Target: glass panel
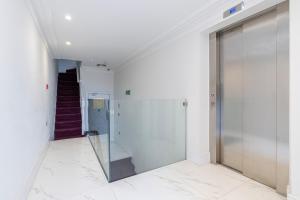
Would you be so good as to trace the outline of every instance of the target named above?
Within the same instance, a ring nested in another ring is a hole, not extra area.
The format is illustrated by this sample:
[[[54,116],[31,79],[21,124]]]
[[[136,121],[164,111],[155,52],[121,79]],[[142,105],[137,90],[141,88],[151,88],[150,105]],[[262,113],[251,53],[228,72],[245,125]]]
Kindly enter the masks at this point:
[[[186,159],[186,111],[185,100],[157,100],[123,101],[113,101],[111,108],[109,105],[109,100],[103,99],[89,99],[88,104],[88,113],[89,137],[92,145],[104,171],[107,176],[109,182],[114,181],[137,174],[150,170],[165,166]],[[110,112],[115,117],[110,119]],[[109,131],[114,129],[114,133]]]
[[[110,180],[113,181],[171,164],[180,161],[185,160],[186,156],[186,108],[184,100],[153,100],[125,101],[114,101],[115,113],[115,132],[110,145],[110,155],[111,159],[110,166]]]
[[[110,136],[109,132],[110,126],[109,127],[110,122],[110,118],[109,113],[110,113],[109,104],[109,100],[107,99],[89,99],[88,102],[88,124],[89,130],[88,132],[89,138],[96,154],[99,161],[108,179],[110,175],[109,170],[109,140]]]

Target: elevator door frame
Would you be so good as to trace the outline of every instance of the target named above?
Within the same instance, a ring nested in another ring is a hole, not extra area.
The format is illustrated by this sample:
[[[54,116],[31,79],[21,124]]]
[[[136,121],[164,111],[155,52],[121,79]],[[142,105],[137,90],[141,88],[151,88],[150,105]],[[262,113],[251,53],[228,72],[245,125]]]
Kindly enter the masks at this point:
[[[209,135],[210,157],[211,163],[221,164],[221,105],[220,77],[220,34],[228,30],[241,26],[245,23],[265,14],[272,11],[277,10],[278,16],[282,10],[287,9],[288,5],[288,1],[284,2],[248,17],[238,22],[228,26],[220,30],[210,33],[209,40],[210,69],[209,92],[209,104],[210,102],[209,111],[210,118],[209,125]],[[281,176],[287,176],[286,172],[287,170],[285,166],[282,170],[281,161],[282,157],[288,157],[285,151],[279,148],[277,143],[277,179],[276,188],[277,192],[286,195],[287,191],[287,185],[281,183],[286,182],[285,177]],[[282,66],[280,66],[279,70],[282,70]],[[278,134],[277,139],[278,141]]]

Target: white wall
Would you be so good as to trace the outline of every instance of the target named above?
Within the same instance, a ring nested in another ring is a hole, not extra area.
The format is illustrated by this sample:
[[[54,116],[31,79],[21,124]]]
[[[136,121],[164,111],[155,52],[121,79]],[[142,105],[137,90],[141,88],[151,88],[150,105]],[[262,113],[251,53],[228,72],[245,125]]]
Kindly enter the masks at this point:
[[[162,39],[155,43],[137,57],[131,60],[122,66],[121,70],[115,73],[115,95],[116,99],[176,99],[187,98],[188,102],[187,121],[187,159],[200,164],[209,162],[209,32],[224,27],[230,23],[234,23],[252,14],[274,5],[280,1],[276,0],[249,0],[245,1],[245,9],[240,13],[223,21],[222,17],[223,11],[241,1],[220,1],[215,4],[193,21],[189,21],[180,28],[176,27],[174,32],[172,32]],[[126,96],[124,90],[131,89],[132,96]]]
[[[300,17],[300,0],[290,0],[290,190],[291,188],[289,199],[292,200],[300,199],[300,156],[299,158],[300,150],[300,122],[299,124],[300,116],[300,88],[299,90],[300,82],[300,62],[299,58],[300,46],[300,37],[299,39],[300,31],[300,25],[299,21]]]
[[[115,73],[115,95],[116,99],[182,99],[186,98],[189,102],[187,116],[187,158],[199,163],[207,162],[207,157],[209,152],[208,147],[208,102],[207,98],[208,94],[208,76],[209,78],[208,61],[208,47],[208,35],[202,35],[199,33],[193,33],[149,56],[131,63],[122,70]],[[131,96],[125,96],[125,89],[131,89]]]
[[[100,92],[109,94],[113,94],[114,86],[114,81],[113,76],[114,78],[114,72],[110,71],[103,70],[93,66],[92,67],[86,66],[81,66],[80,69],[81,84],[83,84],[83,89],[82,87],[84,93]]]
[[[54,112],[55,112],[57,72],[52,59],[47,50],[43,42],[32,18],[29,10],[24,0],[4,0],[0,2],[0,22],[1,26],[0,37],[0,63],[1,71],[0,86],[1,96],[0,103],[1,107],[0,118],[1,131],[0,150],[0,199],[11,200],[25,200],[41,158],[47,146],[50,134],[54,131]],[[49,90],[45,90],[47,82],[49,85]]]
[[[81,67],[80,68],[80,88],[81,98],[82,110],[83,130],[86,131],[88,126],[87,115],[88,112],[87,107],[87,98],[89,93],[99,93],[107,95],[110,95],[111,100],[115,99],[114,98],[114,74],[112,71],[108,71],[92,66],[83,66]],[[114,131],[114,126],[113,128],[114,120],[114,116],[112,111],[111,114],[111,122],[110,120],[111,125],[110,129],[111,133],[115,132]],[[111,109],[113,110],[113,104],[109,104],[111,105]],[[113,138],[113,133],[110,137]]]

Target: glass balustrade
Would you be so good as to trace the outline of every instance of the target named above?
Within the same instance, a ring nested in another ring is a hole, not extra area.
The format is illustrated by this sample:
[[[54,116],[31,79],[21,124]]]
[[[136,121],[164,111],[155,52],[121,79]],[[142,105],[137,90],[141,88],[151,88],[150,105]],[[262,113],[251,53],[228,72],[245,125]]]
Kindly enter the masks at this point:
[[[110,156],[109,152],[110,130],[110,119],[109,114],[110,112],[109,99],[100,98],[88,99],[88,126],[89,130],[88,132],[88,136],[93,147],[97,157],[102,167],[104,172],[109,180],[110,174],[110,160],[109,156]]]
[[[107,177],[109,182],[118,180],[164,166],[186,159],[186,105],[185,100],[117,100],[113,101],[107,100],[101,103],[90,99],[88,104],[89,130],[89,138],[100,163]]]

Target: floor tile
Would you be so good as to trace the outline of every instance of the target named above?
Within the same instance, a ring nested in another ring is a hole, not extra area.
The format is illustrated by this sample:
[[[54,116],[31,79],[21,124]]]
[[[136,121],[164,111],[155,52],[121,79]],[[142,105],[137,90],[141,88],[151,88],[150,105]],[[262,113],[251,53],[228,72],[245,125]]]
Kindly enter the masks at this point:
[[[272,189],[256,182],[232,170],[220,165],[213,165],[211,164],[199,166],[189,161],[183,161],[118,181],[112,183],[108,183],[87,137],[77,139],[63,140],[51,142],[46,156],[42,164],[31,191],[27,200],[142,200],[236,200],[284,200],[285,198],[279,195]]]

